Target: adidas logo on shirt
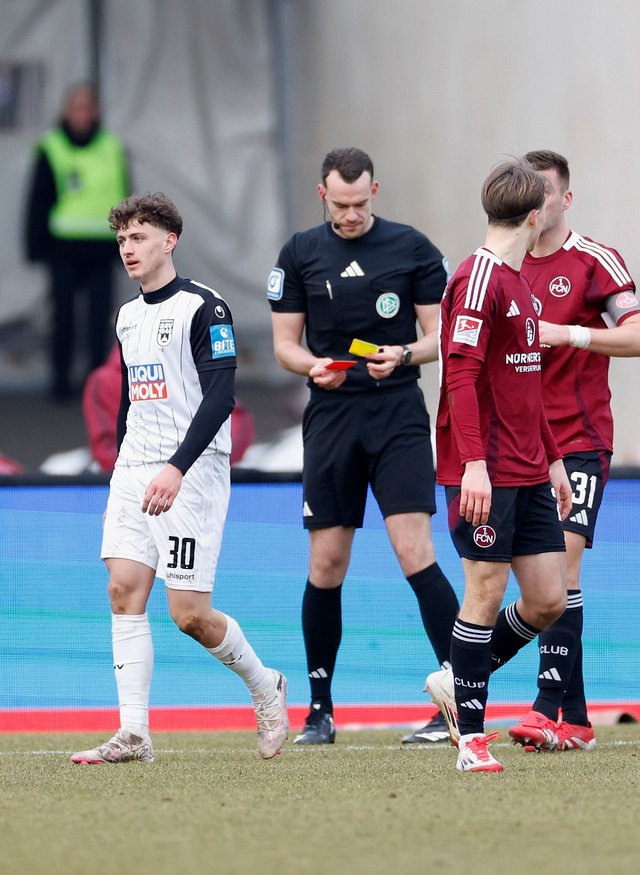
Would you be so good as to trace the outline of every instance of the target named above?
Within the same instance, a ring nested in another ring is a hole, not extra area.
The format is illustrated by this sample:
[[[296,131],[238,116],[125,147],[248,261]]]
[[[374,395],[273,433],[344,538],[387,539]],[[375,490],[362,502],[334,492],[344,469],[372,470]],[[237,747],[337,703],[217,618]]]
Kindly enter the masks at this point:
[[[340,276],[344,278],[349,277],[364,276],[365,274],[361,267],[359,266],[358,262],[354,260],[341,272]]]
[[[313,513],[309,505],[308,505],[307,501],[304,501],[303,506],[303,516],[308,517],[309,517],[313,516]]]
[[[509,308],[506,314],[507,318],[515,316],[520,315],[520,311],[515,301],[512,300]]]

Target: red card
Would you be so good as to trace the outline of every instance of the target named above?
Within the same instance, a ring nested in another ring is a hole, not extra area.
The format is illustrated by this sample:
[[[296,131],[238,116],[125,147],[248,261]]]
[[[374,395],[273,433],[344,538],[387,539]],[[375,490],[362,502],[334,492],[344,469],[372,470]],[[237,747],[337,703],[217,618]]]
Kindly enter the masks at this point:
[[[346,370],[350,368],[356,364],[356,360],[335,360],[325,366],[325,369],[330,370]]]

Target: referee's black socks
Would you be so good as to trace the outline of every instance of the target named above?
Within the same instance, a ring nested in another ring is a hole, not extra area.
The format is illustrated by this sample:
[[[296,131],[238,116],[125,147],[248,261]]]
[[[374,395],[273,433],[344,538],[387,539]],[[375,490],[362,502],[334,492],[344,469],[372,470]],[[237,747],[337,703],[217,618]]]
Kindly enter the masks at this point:
[[[453,628],[459,609],[458,599],[450,583],[436,561],[424,569],[406,578],[416,595],[423,625],[440,665],[450,660],[451,638]]]
[[[331,684],[342,634],[341,589],[342,585],[332,589],[320,589],[307,580],[302,603],[302,625],[312,701],[321,704],[323,710],[332,712]]]

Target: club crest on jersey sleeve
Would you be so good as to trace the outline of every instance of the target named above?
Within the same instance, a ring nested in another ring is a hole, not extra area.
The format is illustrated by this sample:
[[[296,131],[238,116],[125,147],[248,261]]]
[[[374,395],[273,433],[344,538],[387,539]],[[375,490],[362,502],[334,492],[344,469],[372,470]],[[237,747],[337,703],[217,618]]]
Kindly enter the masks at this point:
[[[157,362],[150,364],[140,364],[129,366],[129,376],[130,398],[131,402],[164,400],[168,398],[167,388],[163,366]]]
[[[227,357],[232,357],[236,355],[236,349],[234,336],[231,324],[219,324],[210,326],[209,330],[210,332],[212,359],[215,360]]]
[[[478,345],[480,332],[483,320],[475,317],[459,314],[456,319],[453,336],[453,342],[463,343],[475,347]]]

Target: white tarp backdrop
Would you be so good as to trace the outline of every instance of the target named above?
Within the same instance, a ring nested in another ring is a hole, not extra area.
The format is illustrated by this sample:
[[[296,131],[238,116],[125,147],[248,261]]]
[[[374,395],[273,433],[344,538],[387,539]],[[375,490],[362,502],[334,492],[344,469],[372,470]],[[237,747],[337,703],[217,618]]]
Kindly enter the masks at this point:
[[[173,195],[185,214],[185,234],[177,253],[177,268],[219,288],[232,305],[245,358],[238,372],[276,379],[263,283],[288,228],[288,204],[295,229],[317,223],[322,215],[315,193],[320,161],[329,148],[354,144],[371,152],[381,185],[377,212],[420,227],[446,252],[453,267],[483,240],[485,224],[478,189],[492,164],[506,154],[551,147],[570,158],[574,196],[569,222],[574,229],[618,248],[640,282],[640,253],[635,208],[640,199],[640,173],[636,170],[640,95],[640,6],[633,0],[540,0],[534,5],[517,0],[291,0],[97,0],[0,0],[0,63],[41,60],[46,67],[45,122],[53,120],[66,84],[91,70],[86,34],[90,6],[102,8],[101,71],[106,121],[123,136],[131,151],[137,189],[161,188]],[[19,244],[19,221],[29,148],[39,130],[0,131],[3,206],[0,242],[0,373],[3,323],[42,304],[42,278],[38,270],[23,266]],[[635,385],[640,384],[640,359],[613,361],[611,367],[616,437],[614,463],[640,463]],[[423,381],[429,409],[434,412],[437,368],[425,368]]]
[[[265,367],[251,358],[251,349],[264,346],[271,327],[264,291],[267,277],[283,237],[282,209],[277,187],[278,176],[268,3],[261,0],[188,0],[179,4],[164,0],[111,0],[101,5],[100,66],[104,123],[122,136],[131,157],[135,191],[164,191],[176,201],[186,223],[176,254],[177,271],[212,286],[229,300],[236,322],[239,345],[246,367]],[[44,127],[56,120],[64,90],[72,80],[88,77],[95,59],[87,57],[90,5],[82,0],[0,0],[0,63],[42,62],[45,72]],[[0,241],[0,325],[35,311],[41,320],[45,278],[40,268],[26,266],[22,260],[21,221],[32,144],[42,131],[32,126],[0,134],[5,233]],[[123,272],[119,281],[123,298],[136,293]]]

